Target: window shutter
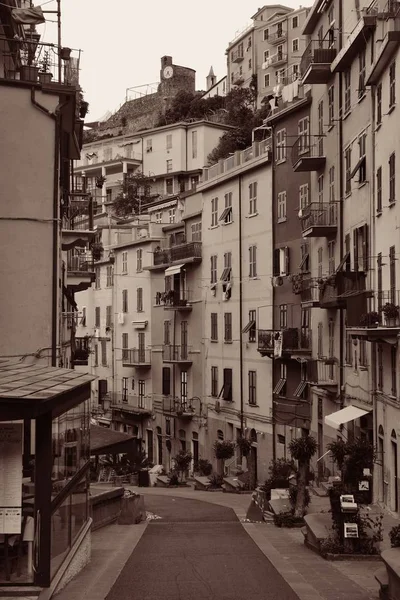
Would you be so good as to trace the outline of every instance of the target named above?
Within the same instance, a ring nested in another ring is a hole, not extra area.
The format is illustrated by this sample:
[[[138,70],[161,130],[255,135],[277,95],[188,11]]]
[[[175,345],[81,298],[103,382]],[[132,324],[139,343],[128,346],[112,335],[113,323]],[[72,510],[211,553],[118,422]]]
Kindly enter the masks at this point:
[[[165,395],[170,395],[170,368],[168,367],[163,367],[162,374],[162,394]]]
[[[228,368],[224,369],[224,382],[223,395],[223,399],[226,400],[231,401],[232,399],[232,370],[233,369]]]
[[[369,237],[368,226],[366,223],[363,228],[363,272],[367,272],[369,268]]]
[[[358,256],[358,229],[354,229],[353,234],[353,253],[354,267],[354,271],[358,271],[359,270],[358,261],[359,257]]]
[[[350,248],[350,234],[346,234],[345,239],[345,252],[346,256],[348,253],[348,257],[345,264],[345,270],[347,271],[351,271],[351,267]]]
[[[289,247],[286,246],[284,249],[285,263],[285,273],[287,276],[290,272],[290,264],[289,255],[290,257]]]
[[[273,275],[275,276],[279,276],[280,274],[280,249],[274,249],[273,258]]]

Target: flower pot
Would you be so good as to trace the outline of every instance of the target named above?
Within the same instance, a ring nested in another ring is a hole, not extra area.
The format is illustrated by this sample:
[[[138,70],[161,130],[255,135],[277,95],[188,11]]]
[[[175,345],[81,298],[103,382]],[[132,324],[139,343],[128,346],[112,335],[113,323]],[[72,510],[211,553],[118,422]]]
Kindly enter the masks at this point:
[[[394,327],[396,326],[397,318],[395,317],[386,317],[385,315],[385,323],[386,327]]]
[[[20,67],[20,77],[21,81],[37,82],[38,79],[39,67],[24,65]]]
[[[46,72],[39,72],[39,79],[40,83],[45,84],[51,83],[52,77],[53,77],[52,73]]]

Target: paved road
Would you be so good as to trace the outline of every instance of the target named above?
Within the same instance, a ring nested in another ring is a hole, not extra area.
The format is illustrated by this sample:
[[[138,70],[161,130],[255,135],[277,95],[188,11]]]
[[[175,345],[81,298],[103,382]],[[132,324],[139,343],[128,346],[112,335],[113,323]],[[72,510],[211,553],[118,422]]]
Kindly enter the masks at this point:
[[[150,523],[108,595],[106,600],[299,600],[297,596],[244,530],[232,509],[194,500],[146,495],[146,509],[163,518]]]

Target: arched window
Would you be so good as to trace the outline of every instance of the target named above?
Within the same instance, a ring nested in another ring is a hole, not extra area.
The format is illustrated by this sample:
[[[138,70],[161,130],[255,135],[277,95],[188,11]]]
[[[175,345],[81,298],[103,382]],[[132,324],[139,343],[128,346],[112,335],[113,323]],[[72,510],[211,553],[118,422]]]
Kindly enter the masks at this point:
[[[378,435],[382,436],[383,438],[384,434],[384,430],[382,425],[380,425],[378,429]]]
[[[161,427],[157,426],[156,431],[156,432],[158,436],[162,435],[162,431]]]
[[[186,434],[185,430],[181,429],[178,432],[178,438],[182,440],[185,440],[186,438]]]
[[[257,443],[257,433],[255,429],[251,429],[250,434],[250,439],[252,443]]]
[[[194,440],[198,440],[198,433],[196,432],[192,432],[192,439]]]
[[[397,441],[397,436],[395,430],[393,429],[391,433],[391,437],[393,441]]]
[[[222,430],[218,429],[217,432],[217,439],[223,441],[224,439],[224,434]]]

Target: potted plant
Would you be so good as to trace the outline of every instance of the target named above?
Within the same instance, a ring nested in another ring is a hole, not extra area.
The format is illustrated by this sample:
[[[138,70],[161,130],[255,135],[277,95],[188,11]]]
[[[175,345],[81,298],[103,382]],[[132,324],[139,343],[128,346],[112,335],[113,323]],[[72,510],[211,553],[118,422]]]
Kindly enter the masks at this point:
[[[83,119],[84,119],[89,111],[89,103],[86,101],[82,99],[80,102],[79,113],[80,118]]]
[[[60,59],[66,61],[70,59],[71,51],[71,49],[67,47],[64,47],[60,49],[60,53],[59,55]]]
[[[389,302],[387,302],[381,309],[385,317],[385,321],[387,326],[395,326],[398,321],[399,313],[399,306],[397,306],[393,303]]]
[[[96,186],[98,189],[102,189],[104,184],[106,180],[106,177],[102,176],[97,176],[95,180],[96,182]]]
[[[51,82],[53,76],[51,72],[49,71],[50,65],[50,55],[48,50],[46,50],[41,61],[39,75],[39,80],[42,84],[46,84]]]
[[[381,321],[379,313],[375,311],[371,311],[363,314],[360,319],[360,326],[365,327],[376,327],[379,325]]]
[[[102,244],[98,242],[94,242],[91,247],[92,256],[94,261],[98,261],[102,258],[104,251],[103,245]]]
[[[251,440],[247,439],[244,437],[240,436],[237,440],[237,444],[240,449],[241,453],[245,458],[249,455],[252,444]]]

